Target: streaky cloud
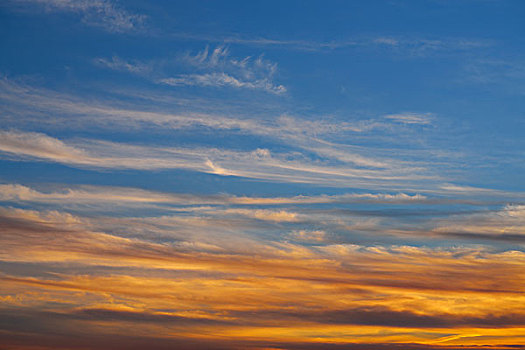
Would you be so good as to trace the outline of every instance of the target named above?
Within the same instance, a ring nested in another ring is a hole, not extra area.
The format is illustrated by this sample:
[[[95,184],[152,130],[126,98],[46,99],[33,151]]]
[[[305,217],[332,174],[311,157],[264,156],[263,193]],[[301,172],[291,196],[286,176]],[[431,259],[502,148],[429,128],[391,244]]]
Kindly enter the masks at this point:
[[[302,156],[295,160],[288,155],[269,155],[258,151],[244,152],[225,150],[214,148],[171,148],[134,145],[97,140],[85,140],[71,145],[43,134],[39,133],[12,131],[1,131],[0,151],[13,160],[20,156],[22,160],[34,159],[55,162],[78,167],[120,169],[184,169],[219,175],[229,175],[273,181],[297,183],[314,183],[334,186],[347,186],[355,182],[355,187],[368,183],[392,182],[398,184],[407,182],[436,180],[436,176],[421,174],[414,174],[414,168],[374,169],[366,169],[344,165],[321,164],[305,161]]]
[[[33,4],[42,6],[48,12],[67,12],[79,14],[83,22],[88,25],[102,28],[108,32],[123,33],[137,30],[142,28],[145,17],[144,15],[130,13],[122,7],[117,5],[112,0],[9,0],[15,3],[26,4]]]

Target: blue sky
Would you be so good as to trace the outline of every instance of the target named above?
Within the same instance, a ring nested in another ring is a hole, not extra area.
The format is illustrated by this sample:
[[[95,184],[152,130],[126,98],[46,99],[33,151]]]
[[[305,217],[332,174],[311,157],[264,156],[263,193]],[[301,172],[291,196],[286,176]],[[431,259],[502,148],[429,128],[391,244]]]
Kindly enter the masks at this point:
[[[70,298],[57,306],[54,293],[66,293],[70,289],[46,291],[49,300],[30,301],[34,286],[19,287],[21,279],[57,280],[83,290],[78,279],[137,278],[167,272],[173,273],[183,265],[158,267],[176,253],[195,259],[209,253],[204,270],[212,260],[230,276],[255,278],[266,287],[281,277],[256,270],[246,271],[219,262],[232,256],[283,257],[283,266],[307,264],[313,257],[339,266],[380,251],[398,272],[413,271],[413,281],[421,277],[410,261],[438,259],[434,288],[455,283],[443,275],[450,265],[468,266],[469,291],[486,285],[477,257],[496,270],[509,263],[500,283],[518,279],[508,254],[522,261],[525,226],[525,109],[525,4],[521,1],[226,1],[6,0],[0,6],[0,214],[6,226],[1,276],[12,283],[1,292],[5,302],[1,312],[24,311],[24,316],[39,324],[42,312],[67,314],[79,322],[78,310],[90,315],[91,325],[113,320],[110,334],[121,337],[120,321],[108,313],[127,312],[153,319],[169,309],[170,317],[208,317],[219,323],[217,309],[226,317],[250,320],[250,315],[236,315],[246,304],[223,310],[218,303],[173,305],[165,300],[129,299],[127,283],[118,291],[100,290],[95,297]],[[349,323],[347,330],[326,328],[325,315],[312,316],[322,334],[338,343],[358,335],[378,346],[403,341],[420,344],[478,345],[473,329],[492,344],[525,344],[518,335],[524,324],[499,325],[510,329],[506,334],[486,329],[486,324],[461,313],[468,308],[480,319],[500,313],[498,320],[519,317],[502,308],[473,308],[452,292],[446,302],[463,306],[453,310],[430,308],[435,296],[416,283],[417,298],[408,292],[400,299],[391,295],[378,305],[379,294],[345,302],[357,317],[364,312],[424,312],[426,317],[442,318],[424,329],[414,327],[398,340],[396,323],[382,324]],[[293,323],[269,340],[281,344],[317,343],[317,332],[311,330],[289,343],[298,330]],[[343,306],[327,303],[325,297],[345,299],[335,289],[312,300],[298,298],[297,308],[304,311],[313,305],[337,314]],[[226,277],[197,276],[213,296],[227,294]],[[240,348],[257,338],[255,328],[246,335],[233,325],[230,334]],[[165,343],[197,341],[191,319],[180,340],[157,336]],[[372,288],[369,279],[379,267],[370,262],[362,276],[362,288]],[[265,288],[258,297],[271,303],[284,296]],[[26,329],[12,327],[5,339],[15,345],[18,334]],[[131,257],[143,259],[146,251],[157,254],[140,268]],[[115,254],[126,256],[118,266],[103,260]],[[67,336],[48,346],[73,346]],[[372,326],[386,338],[369,340]],[[497,297],[485,290],[476,302]],[[68,237],[46,237],[49,228]],[[26,345],[44,337],[40,328]],[[449,324],[446,334],[430,326]],[[222,332],[207,324],[212,338]],[[252,317],[271,318],[259,309]],[[92,310],[106,310],[97,319]],[[283,312],[277,302],[274,317]],[[511,307],[515,298],[500,302]],[[78,335],[81,324],[68,332]],[[91,252],[106,245],[99,256]],[[415,300],[426,300],[422,310]],[[27,305],[9,301],[26,299]]]
[[[332,6],[291,2],[281,6],[255,2],[248,6],[233,2],[227,6],[212,2],[193,4],[134,3],[86,7],[80,3],[58,2],[45,3],[33,2],[7,2],[3,7],[2,40],[5,52],[1,61],[5,88],[22,85],[99,103],[115,103],[146,111],[207,113],[243,119],[249,118],[271,122],[283,116],[303,120],[356,124],[367,131],[321,136],[349,140],[348,144],[386,150],[399,149],[414,151],[404,158],[424,160],[429,168],[444,163],[439,169],[444,181],[494,188],[522,190],[519,179],[523,142],[520,136],[523,125],[522,119],[523,47],[521,37],[523,6],[518,2],[458,2],[453,4],[440,2],[372,2],[368,5],[339,3]],[[44,130],[41,125],[32,125],[33,130],[71,137],[86,133],[95,138],[157,138],[164,130],[152,129],[146,135],[121,128],[60,128],[56,124]],[[228,142],[248,149],[283,145],[262,138],[253,142],[244,132],[218,136],[217,145]],[[412,122],[388,119],[389,115],[417,115]],[[196,136],[193,131],[187,141],[213,142],[208,135]],[[140,100],[136,94],[161,97],[162,101]],[[430,153],[442,155],[436,162],[429,161]],[[19,121],[6,127],[20,129]],[[212,63],[213,51],[220,62]],[[21,108],[13,107],[12,114],[19,113]],[[178,143],[168,134],[172,144]]]

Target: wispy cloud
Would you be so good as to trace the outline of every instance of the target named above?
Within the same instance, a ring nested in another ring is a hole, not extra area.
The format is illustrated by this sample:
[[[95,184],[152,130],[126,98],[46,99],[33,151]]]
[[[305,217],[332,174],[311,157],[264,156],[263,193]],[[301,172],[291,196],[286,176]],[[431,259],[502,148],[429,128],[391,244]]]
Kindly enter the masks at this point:
[[[257,80],[252,82],[248,81],[243,81],[236,79],[236,78],[225,73],[212,73],[210,74],[198,74],[182,75],[172,78],[165,78],[158,81],[164,84],[174,86],[186,85],[191,86],[202,86],[225,87],[244,88],[256,90],[262,90],[276,94],[281,94],[287,91],[283,85],[274,85],[266,79],[262,80]]]
[[[108,31],[120,33],[136,30],[141,28],[145,17],[144,15],[134,14],[129,12],[122,7],[109,0],[15,0],[15,2],[22,3],[31,3],[43,6],[48,12],[68,12],[78,14],[84,23],[91,26],[100,27]]]
[[[184,111],[145,110],[133,105],[116,105],[109,100],[91,99],[88,103],[85,98],[36,87],[3,78],[0,82],[0,98],[4,112],[2,117],[5,127],[25,127],[38,130],[50,130],[80,128],[87,130],[102,128],[127,133],[146,127],[161,130],[205,130],[212,129],[232,135],[254,135],[280,145],[278,151],[259,147],[245,150],[244,154],[260,163],[274,162],[281,157],[288,158],[287,162],[304,158],[314,165],[332,166],[336,165],[342,169],[358,167],[378,170],[395,175],[412,173],[440,175],[440,169],[432,171],[439,163],[427,161],[430,156],[434,157],[434,149],[418,150],[419,144],[408,154],[379,149],[371,145],[358,146],[347,143],[356,140],[372,140],[389,135],[405,145],[415,141],[402,133],[414,126],[436,125],[436,118],[430,113],[407,112],[359,121],[344,121],[327,118],[308,119],[285,115],[263,118],[193,112],[184,105]],[[427,193],[455,193],[463,197],[467,195],[496,195],[500,198],[516,198],[523,194],[502,193],[480,188],[467,192],[459,189],[456,178],[448,177],[432,188],[426,186]],[[218,151],[203,151],[196,157],[199,169],[225,175],[240,175],[231,167],[215,156]],[[421,191],[422,187],[414,183],[412,185],[392,188],[380,187],[370,188],[377,191]],[[448,162],[449,170],[454,164],[446,153],[441,159]],[[360,181],[347,183],[347,186],[366,185]],[[170,168],[164,160],[161,168]],[[305,181],[300,177],[293,182]],[[369,183],[365,186],[380,185]],[[93,150],[93,145],[88,147]]]
[[[460,211],[450,209],[450,204],[473,205],[483,205],[444,199],[429,198],[420,195],[355,193],[327,196],[257,197],[236,196],[224,194],[210,195],[153,192],[140,189],[97,186],[53,187],[52,191],[39,191],[27,186],[6,184],[0,186],[0,201],[12,205],[26,206],[30,203],[36,208],[47,209],[45,216],[38,220],[55,220],[57,213],[65,209],[72,210],[78,213],[99,213],[119,215],[138,209],[147,209],[150,214],[158,213],[156,217],[100,218],[94,221],[85,219],[79,220],[67,215],[67,222],[96,230],[123,230],[139,236],[154,234],[173,238],[190,234],[211,245],[209,230],[213,229],[216,234],[241,235],[246,231],[256,235],[283,237],[298,242],[317,242],[321,243],[346,242],[357,232],[374,236],[374,240],[390,239],[397,237],[404,240],[408,238],[421,242],[451,240],[475,242],[525,242],[525,205],[505,205],[493,210],[468,207]],[[347,208],[350,203],[383,204],[384,208],[365,210]],[[424,204],[434,209],[415,208],[409,209],[404,205]],[[286,224],[289,234],[283,235],[281,224]]]
[[[293,240],[301,242],[301,241],[310,242],[315,242],[319,243],[324,241],[326,236],[326,232],[322,230],[293,230],[289,235],[289,237]]]
[[[402,113],[398,114],[385,115],[385,118],[397,122],[405,124],[414,124],[427,125],[432,123],[432,115],[429,113],[420,114],[422,113]]]
[[[323,184],[333,186],[344,186],[353,185],[358,188],[368,182],[368,186],[390,183],[399,185],[404,182],[411,182],[437,180],[436,176],[423,174],[422,169],[411,167],[365,168],[352,166],[353,161],[346,164],[334,164],[328,161],[320,162],[306,158],[299,154],[273,154],[259,150],[249,151],[234,151],[215,148],[173,148],[144,146],[95,140],[78,141],[73,145],[48,136],[44,134],[13,131],[1,131],[0,149],[6,156],[49,161],[75,166],[95,168],[128,169],[184,169],[220,175],[228,175],[282,182]]]
[[[181,113],[144,111],[131,108],[116,108],[103,103],[92,102],[88,104],[73,96],[64,95],[13,83],[4,78],[0,91],[0,98],[6,102],[6,107],[19,116],[13,124],[18,125],[22,120],[39,125],[46,124],[52,127],[63,125],[60,121],[67,116],[68,124],[106,126],[112,128],[117,125],[125,130],[141,127],[146,124],[164,129],[180,129],[202,127],[244,134],[251,134],[275,140],[290,147],[302,149],[306,153],[313,153],[332,162],[350,163],[355,166],[377,168],[394,168],[412,165],[392,159],[392,155],[383,153],[370,147],[360,147],[327,141],[336,135],[339,140],[344,135],[350,133],[370,133],[377,130],[394,130],[398,139],[400,134],[394,128],[409,126],[403,118],[404,123],[391,121],[386,118],[352,122],[321,119],[322,120],[310,120],[284,115],[263,119],[247,118],[187,112]],[[261,149],[255,154],[260,158],[272,158],[269,149]],[[409,122],[424,122],[423,115],[411,116]],[[72,114],[78,117],[74,119],[68,118]],[[40,118],[43,112],[47,118]]]
[[[525,58],[522,56],[518,56],[513,59],[480,59],[471,61],[465,64],[464,69],[464,78],[460,81],[463,82],[481,84],[485,86],[504,87],[513,94],[525,94],[525,92],[522,88],[525,77]]]
[[[136,74],[143,74],[147,73],[151,71],[151,67],[149,65],[139,62],[129,62],[122,59],[117,56],[113,56],[112,58],[108,59],[102,58],[98,58],[94,60],[94,64],[114,70],[121,71],[125,71],[130,72]]]
[[[262,55],[255,58],[250,56],[239,58],[233,57],[230,53],[229,49],[223,46],[219,46],[212,50],[207,47],[203,50],[193,55],[189,53],[180,54],[169,60],[142,62],[134,60],[126,60],[114,55],[111,59],[103,58],[94,59],[95,64],[107,68],[120,71],[125,71],[142,76],[156,83],[173,86],[228,87],[242,89],[259,90],[279,95],[288,91],[284,85],[274,83],[274,79],[277,72],[277,64],[265,59]],[[174,71],[178,73],[167,73]]]
[[[203,50],[193,55],[188,53],[179,58],[182,62],[191,66],[201,73],[193,74],[185,74],[174,77],[161,79],[160,82],[170,85],[188,85],[211,86],[228,86],[238,88],[256,89],[265,91],[276,94],[280,94],[285,93],[287,89],[282,85],[274,84],[273,80],[277,70],[277,64],[267,60],[262,56],[254,58],[250,56],[239,58],[232,57],[228,48],[219,46],[212,50],[207,47]]]
[[[431,37],[397,36],[387,36],[383,35],[373,36],[368,36],[362,35],[344,39],[324,41],[312,40],[298,38],[298,39],[273,38],[257,37],[227,36],[220,37],[212,36],[204,36],[188,34],[178,34],[171,34],[175,37],[223,44],[235,44],[251,46],[268,47],[275,47],[306,51],[330,51],[348,49],[375,50],[387,50],[393,54],[414,57],[425,57],[430,54],[443,53],[443,54],[469,52],[473,50],[480,50],[494,45],[493,41],[482,38],[446,37],[435,38]]]
[[[79,162],[88,161],[89,157],[83,150],[69,146],[54,138],[42,134],[36,133],[4,132],[1,132],[2,139],[0,147],[1,151],[13,154],[62,162]]]
[[[436,227],[433,232],[439,233],[455,235],[465,234],[466,239],[471,234],[481,237],[485,235],[489,238],[496,238],[499,236],[505,240],[505,235],[519,235],[523,236],[522,240],[525,241],[525,205],[514,205],[510,204],[497,211],[490,211],[483,213],[478,213],[463,215],[457,215],[446,219],[436,220]]]
[[[195,205],[277,206],[286,205],[333,204],[358,203],[362,202],[394,204],[409,203],[425,203],[428,199],[425,195],[399,193],[395,194],[383,193],[350,193],[335,195],[276,197],[270,197],[236,196],[223,194],[219,195],[200,195],[181,193],[167,193],[151,191],[135,188],[85,185],[72,187],[64,186],[56,186],[50,191],[43,191],[30,187],[18,184],[0,184],[0,201],[16,203],[22,203],[26,202],[47,204],[60,206],[65,202],[69,205],[85,205],[91,208],[104,207],[108,204],[113,207],[125,208],[130,205],[144,206],[148,204]]]
[[[18,119],[38,122],[41,125],[49,124],[60,125],[64,114],[73,114],[77,116],[74,121],[78,125],[87,125],[95,123],[99,126],[118,124],[120,128],[140,127],[144,123],[165,128],[175,129],[200,127],[208,127],[220,130],[238,130],[252,134],[265,136],[280,137],[284,140],[291,138],[296,142],[298,137],[306,137],[307,142],[312,142],[312,137],[317,138],[328,135],[339,135],[346,132],[357,133],[364,133],[382,129],[387,130],[394,128],[397,124],[383,118],[349,121],[334,120],[323,116],[317,119],[307,119],[285,114],[274,116],[270,118],[257,118],[239,117],[228,115],[210,114],[188,111],[186,105],[184,112],[177,113],[172,111],[151,111],[140,109],[135,105],[125,108],[117,108],[108,101],[94,99],[88,102],[83,98],[73,95],[35,87],[4,78],[0,82],[0,98],[5,104],[4,108],[12,106],[11,113],[17,113]],[[149,65],[143,66],[137,62],[121,61],[117,58],[110,61],[103,60],[104,64],[113,65],[119,69],[144,72],[150,69]],[[403,113],[402,115],[413,115],[422,118],[430,116],[430,113]],[[48,118],[40,118],[43,112]]]

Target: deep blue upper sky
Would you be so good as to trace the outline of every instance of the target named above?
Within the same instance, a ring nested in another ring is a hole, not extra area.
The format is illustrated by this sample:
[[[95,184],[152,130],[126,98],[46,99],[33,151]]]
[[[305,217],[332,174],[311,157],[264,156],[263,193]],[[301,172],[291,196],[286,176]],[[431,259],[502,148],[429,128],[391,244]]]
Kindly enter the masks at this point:
[[[0,26],[3,126],[5,132],[35,132],[84,149],[94,140],[155,147],[197,147],[206,154],[208,148],[249,153],[261,148],[284,162],[293,160],[305,166],[375,168],[371,162],[352,163],[347,154],[390,164],[379,169],[381,179],[332,183],[328,174],[320,179],[292,180],[294,170],[281,182],[267,168],[262,174],[225,178],[215,170],[218,191],[291,192],[345,191],[349,188],[359,190],[436,191],[446,184],[523,192],[524,108],[524,25],[525,5],[520,1],[369,1],[365,2],[245,1],[216,2],[130,1],[5,1],[0,8]],[[167,186],[173,176],[193,180],[212,181],[195,165],[152,166],[153,173],[136,166],[118,165],[81,164],[4,148],[7,153],[2,162],[2,182],[41,180],[29,174],[35,166],[43,182],[73,182],[122,183],[142,187],[144,181],[133,184],[133,170],[155,179],[153,186],[160,190],[199,191],[194,185],[184,188]],[[222,118],[256,121],[274,129],[261,131],[260,126],[220,127],[198,122],[168,127],[158,122],[112,117],[103,108],[165,114],[205,115],[207,119]],[[308,138],[331,143],[323,154],[305,147]],[[237,155],[227,155],[225,162],[238,162]],[[19,163],[13,153],[25,154],[24,163]],[[79,110],[81,106],[100,107],[95,110]],[[433,180],[414,178],[415,173]],[[396,174],[406,178],[385,179]]]

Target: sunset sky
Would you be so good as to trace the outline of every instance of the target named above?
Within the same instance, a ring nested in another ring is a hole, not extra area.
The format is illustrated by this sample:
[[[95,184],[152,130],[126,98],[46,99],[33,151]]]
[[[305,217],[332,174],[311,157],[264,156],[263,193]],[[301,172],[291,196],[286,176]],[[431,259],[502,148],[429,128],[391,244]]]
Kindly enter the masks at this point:
[[[0,8],[0,350],[97,349],[348,349],[352,350],[525,349],[525,2],[519,0],[247,1],[90,0],[2,0]]]

